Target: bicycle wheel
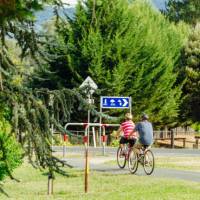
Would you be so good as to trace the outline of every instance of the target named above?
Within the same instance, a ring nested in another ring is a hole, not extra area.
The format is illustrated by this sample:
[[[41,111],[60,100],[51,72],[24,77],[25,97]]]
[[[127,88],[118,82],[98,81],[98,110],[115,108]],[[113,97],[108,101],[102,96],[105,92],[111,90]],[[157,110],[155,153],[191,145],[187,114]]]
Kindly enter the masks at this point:
[[[120,168],[124,168],[126,164],[126,157],[124,153],[123,155],[123,150],[120,146],[117,151],[117,163]]]
[[[144,154],[144,161],[143,165],[145,173],[148,175],[152,174],[152,173],[154,170],[154,164],[155,166],[154,160],[154,156],[151,150],[147,150]]]
[[[129,154],[128,165],[129,171],[133,174],[137,171],[138,167],[138,160],[137,153],[133,150],[131,150]]]

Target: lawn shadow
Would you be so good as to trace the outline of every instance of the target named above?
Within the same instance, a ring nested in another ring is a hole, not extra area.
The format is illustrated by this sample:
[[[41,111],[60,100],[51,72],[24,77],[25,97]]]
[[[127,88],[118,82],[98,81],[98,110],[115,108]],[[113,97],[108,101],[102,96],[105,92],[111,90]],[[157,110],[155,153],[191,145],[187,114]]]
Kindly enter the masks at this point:
[[[82,171],[76,171],[66,172],[66,170],[64,174],[60,173],[60,174],[56,172],[55,175],[55,179],[56,177],[57,176],[64,176],[70,178],[74,178],[80,176],[81,173],[82,175]],[[42,175],[48,177],[49,176],[49,172],[43,172]]]
[[[5,191],[4,189],[3,191],[2,184],[0,184],[0,193],[4,194],[6,197],[10,197]]]

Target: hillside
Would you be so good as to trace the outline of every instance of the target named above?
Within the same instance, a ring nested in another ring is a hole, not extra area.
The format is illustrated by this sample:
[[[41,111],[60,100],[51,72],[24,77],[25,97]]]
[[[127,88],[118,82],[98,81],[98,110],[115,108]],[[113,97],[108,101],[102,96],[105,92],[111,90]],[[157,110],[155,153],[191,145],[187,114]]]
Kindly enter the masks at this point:
[[[53,9],[52,7],[48,6],[44,9],[45,10],[36,13],[36,27],[37,29],[41,29],[41,24],[42,24],[53,17],[54,16]],[[162,10],[165,9],[165,2],[169,1],[167,0],[151,0],[153,5],[157,8]],[[65,8],[65,12],[70,16],[68,17],[73,17],[74,9],[75,9],[72,5],[71,7],[67,7]],[[64,11],[60,11],[61,14]]]

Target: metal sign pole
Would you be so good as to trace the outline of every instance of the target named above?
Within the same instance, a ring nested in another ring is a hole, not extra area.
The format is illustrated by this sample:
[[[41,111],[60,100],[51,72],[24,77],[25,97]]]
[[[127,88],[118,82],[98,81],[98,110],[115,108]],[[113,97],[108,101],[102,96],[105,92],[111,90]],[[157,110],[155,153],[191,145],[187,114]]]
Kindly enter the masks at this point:
[[[132,115],[132,99],[133,98],[129,97],[129,104],[130,112]]]
[[[99,126],[99,144],[101,147],[101,134],[102,130],[101,126]],[[101,101],[100,103],[100,119],[99,124],[102,124],[102,112]]]
[[[85,134],[87,134],[86,144],[85,147],[86,147],[85,150],[85,193],[89,192],[88,191],[88,183],[89,169],[89,164],[88,151],[88,147],[89,143],[88,145],[89,130],[90,125],[89,122],[87,128],[86,126]]]
[[[96,138],[95,131],[95,127],[92,127],[92,131],[93,141],[93,145],[95,149],[96,147]]]

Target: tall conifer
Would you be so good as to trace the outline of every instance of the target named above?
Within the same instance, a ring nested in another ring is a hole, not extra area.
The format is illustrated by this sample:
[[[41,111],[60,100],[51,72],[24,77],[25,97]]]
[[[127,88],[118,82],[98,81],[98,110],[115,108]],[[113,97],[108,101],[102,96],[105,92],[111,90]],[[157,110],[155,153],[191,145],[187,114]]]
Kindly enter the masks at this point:
[[[101,95],[118,96],[131,96],[133,100],[133,110],[137,117],[143,111],[150,114],[153,121],[159,123],[167,123],[173,121],[177,115],[181,90],[180,85],[175,85],[177,75],[174,70],[177,61],[184,42],[186,30],[183,25],[174,26],[167,21],[159,12],[155,10],[148,4],[143,1],[135,1],[132,3],[122,0],[115,0],[111,1],[107,0],[89,0],[84,3],[78,3],[74,18],[69,20],[64,24],[63,22],[58,25],[59,32],[62,37],[67,49],[67,59],[66,68],[75,76],[69,76],[72,85],[74,82],[79,83],[88,75],[92,76],[95,81],[102,90]]]

